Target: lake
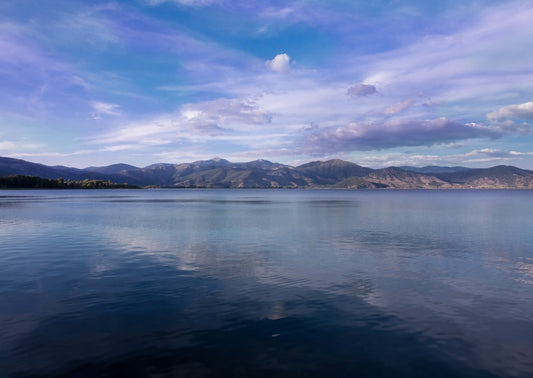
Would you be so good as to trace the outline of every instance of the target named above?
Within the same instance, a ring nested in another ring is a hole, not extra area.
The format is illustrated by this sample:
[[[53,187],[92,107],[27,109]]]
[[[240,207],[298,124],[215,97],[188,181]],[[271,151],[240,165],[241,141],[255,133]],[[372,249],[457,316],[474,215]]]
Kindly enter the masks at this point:
[[[0,373],[9,377],[92,377],[96,376],[163,377],[533,377],[533,191],[251,190],[159,190],[0,190]]]

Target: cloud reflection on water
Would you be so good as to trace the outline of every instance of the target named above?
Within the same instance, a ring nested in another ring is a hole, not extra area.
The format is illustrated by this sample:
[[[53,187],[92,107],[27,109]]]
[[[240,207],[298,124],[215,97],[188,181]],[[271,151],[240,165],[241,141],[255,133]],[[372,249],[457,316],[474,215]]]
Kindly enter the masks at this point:
[[[10,265],[6,276],[12,291],[28,303],[26,309],[14,311],[14,302],[3,305],[3,317],[16,332],[7,343],[19,358],[34,356],[37,364],[57,360],[66,353],[71,339],[81,343],[70,356],[107,366],[119,366],[140,353],[138,340],[145,340],[150,363],[162,362],[158,349],[197,372],[216,367],[227,357],[226,349],[249,356],[259,371],[273,373],[262,362],[286,364],[300,372],[299,361],[327,361],[320,356],[331,347],[330,359],[348,368],[352,357],[375,372],[372,358],[384,363],[386,354],[412,362],[409,352],[427,359],[449,373],[475,367],[511,374],[510,359],[516,372],[526,372],[533,347],[524,336],[531,327],[530,304],[522,301],[530,287],[516,280],[514,261],[528,264],[523,257],[516,259],[524,244],[503,238],[495,220],[469,216],[451,217],[448,193],[437,194],[438,202],[425,192],[412,197],[407,193],[303,192],[294,197],[286,192],[252,191],[170,191],[163,194],[141,191],[135,198],[99,201],[96,197],[39,203],[18,214],[20,222],[3,230],[5,251],[23,242],[19,232],[24,228],[26,249],[20,249],[19,262],[31,262],[24,271],[27,276],[15,277],[23,265]],[[395,365],[392,371],[413,373],[408,366]],[[505,260],[495,260],[506,241]],[[54,346],[50,352],[43,351],[43,340]],[[39,284],[25,293],[21,287],[30,283]],[[382,341],[382,355],[376,355],[378,346],[374,338]],[[336,350],[333,340],[341,340]],[[30,302],[36,295],[41,301]],[[361,353],[357,358],[348,352]],[[512,271],[499,269],[512,266]],[[34,315],[25,317],[26,310]]]

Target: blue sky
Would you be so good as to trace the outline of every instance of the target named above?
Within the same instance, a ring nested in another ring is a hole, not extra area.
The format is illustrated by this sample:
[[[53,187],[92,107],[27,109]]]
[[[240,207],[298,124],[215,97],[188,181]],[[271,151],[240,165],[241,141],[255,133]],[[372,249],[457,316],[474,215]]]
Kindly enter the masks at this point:
[[[20,0],[0,3],[0,155],[49,164],[82,167],[122,162],[142,166],[160,162],[177,163],[220,157],[233,161],[248,161],[261,158],[294,165],[314,160],[339,158],[370,167],[397,165],[460,165],[483,167],[504,164],[533,169],[533,5],[532,1],[449,0],[297,1],[222,0],[40,1]]]

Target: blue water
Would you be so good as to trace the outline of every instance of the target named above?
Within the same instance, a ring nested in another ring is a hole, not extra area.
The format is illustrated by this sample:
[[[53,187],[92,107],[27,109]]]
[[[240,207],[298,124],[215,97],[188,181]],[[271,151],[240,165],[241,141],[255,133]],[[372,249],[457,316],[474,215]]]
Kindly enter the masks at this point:
[[[97,376],[162,377],[533,377],[533,191],[348,191],[318,190],[24,190],[0,192],[0,377],[93,377]]]

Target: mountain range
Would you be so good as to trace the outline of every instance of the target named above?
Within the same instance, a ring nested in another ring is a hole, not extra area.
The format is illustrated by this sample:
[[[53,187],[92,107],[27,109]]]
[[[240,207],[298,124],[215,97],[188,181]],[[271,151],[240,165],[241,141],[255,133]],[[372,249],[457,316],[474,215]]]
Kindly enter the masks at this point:
[[[116,164],[103,167],[90,167],[82,169],[59,166],[49,166],[17,159],[0,157],[0,176],[17,175],[37,176],[43,178],[60,178],[74,180],[103,180],[142,186],[188,188],[336,188],[359,189],[385,188],[398,189],[533,189],[533,171],[503,165],[487,168],[447,167],[431,166],[419,168],[406,166],[377,169],[367,168],[354,163],[337,159],[325,161],[316,161],[294,167],[261,159],[244,163],[234,163],[221,158],[178,164],[155,164],[142,168],[124,164]]]

